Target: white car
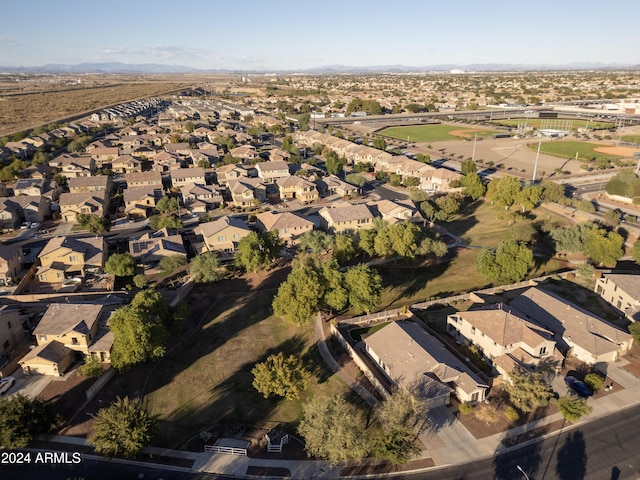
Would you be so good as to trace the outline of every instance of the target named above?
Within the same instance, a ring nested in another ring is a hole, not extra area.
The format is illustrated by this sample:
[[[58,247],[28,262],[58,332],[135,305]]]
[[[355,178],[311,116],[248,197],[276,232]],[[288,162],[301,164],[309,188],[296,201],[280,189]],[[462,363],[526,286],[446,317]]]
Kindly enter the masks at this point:
[[[30,229],[32,229],[36,230],[40,227],[40,223],[38,222],[33,222],[30,227]]]
[[[10,376],[0,379],[0,395],[4,395],[14,384],[15,382],[15,378]]]
[[[25,222],[20,225],[20,229],[25,230],[29,229],[31,227],[31,223],[29,222]]]

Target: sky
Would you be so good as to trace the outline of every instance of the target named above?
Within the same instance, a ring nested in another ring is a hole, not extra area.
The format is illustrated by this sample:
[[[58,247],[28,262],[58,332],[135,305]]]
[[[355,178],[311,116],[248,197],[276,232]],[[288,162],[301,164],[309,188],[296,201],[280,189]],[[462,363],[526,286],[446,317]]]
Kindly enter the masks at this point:
[[[262,70],[297,70],[330,65],[363,66],[401,65],[415,67],[448,64],[462,65],[496,63],[535,65],[540,64],[559,65],[579,62],[640,65],[640,0],[581,1],[567,0],[508,1],[498,0],[341,0],[261,0],[191,0],[187,2],[160,0],[32,0],[25,2],[6,0],[0,3],[0,66],[32,66],[94,62],[150,63],[187,66],[203,69]]]

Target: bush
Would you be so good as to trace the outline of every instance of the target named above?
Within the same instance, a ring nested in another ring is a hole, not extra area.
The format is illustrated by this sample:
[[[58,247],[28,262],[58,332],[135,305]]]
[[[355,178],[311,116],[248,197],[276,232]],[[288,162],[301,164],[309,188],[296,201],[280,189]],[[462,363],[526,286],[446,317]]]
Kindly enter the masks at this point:
[[[458,408],[460,414],[466,415],[472,413],[474,409],[473,405],[469,403],[461,403]]]
[[[604,380],[601,376],[596,373],[591,373],[586,375],[584,379],[584,383],[592,390],[596,392],[600,390],[604,387]]]
[[[148,285],[148,280],[144,274],[138,274],[133,277],[133,281],[134,285],[138,288],[143,288]]]
[[[520,415],[516,409],[512,407],[508,407],[505,411],[504,414],[507,419],[512,422],[516,422],[520,419]]]
[[[101,362],[97,358],[93,357],[87,359],[83,365],[79,369],[80,375],[90,377],[96,377],[102,374],[104,370]]]

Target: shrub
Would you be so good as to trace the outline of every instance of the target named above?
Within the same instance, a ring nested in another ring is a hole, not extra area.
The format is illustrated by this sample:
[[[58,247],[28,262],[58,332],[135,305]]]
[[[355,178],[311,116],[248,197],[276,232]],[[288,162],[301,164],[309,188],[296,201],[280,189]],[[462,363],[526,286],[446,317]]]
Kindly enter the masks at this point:
[[[601,390],[604,386],[604,380],[601,376],[596,373],[591,373],[586,375],[584,379],[584,383],[593,391],[597,391]]]
[[[133,277],[133,281],[134,285],[138,288],[143,288],[148,285],[148,280],[144,274],[138,274]]]
[[[459,406],[458,411],[459,409],[460,414],[467,415],[465,414],[470,414],[474,409],[473,405],[472,405],[468,403],[461,403]]]
[[[520,417],[520,415],[516,409],[512,407],[507,407],[507,408],[504,413],[505,416],[509,421],[514,422],[518,421]]]
[[[476,419],[483,422],[487,425],[498,423],[499,419],[498,413],[495,407],[486,405],[483,405],[475,409],[474,415]]]
[[[92,357],[87,359],[83,365],[79,369],[80,375],[91,377],[96,377],[102,374],[104,370],[103,371],[103,366],[101,362],[96,358]]]

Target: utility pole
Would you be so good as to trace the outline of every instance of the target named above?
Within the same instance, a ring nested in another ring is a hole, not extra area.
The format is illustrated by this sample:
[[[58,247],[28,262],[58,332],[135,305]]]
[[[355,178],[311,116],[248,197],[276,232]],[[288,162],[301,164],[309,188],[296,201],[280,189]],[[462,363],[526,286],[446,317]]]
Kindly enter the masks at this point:
[[[472,161],[475,162],[476,143],[477,141],[477,131],[474,136],[474,141],[472,153]]]
[[[532,179],[532,185],[536,183],[535,182],[537,170],[539,158],[541,146],[541,141],[542,137],[539,133],[539,142],[535,161],[533,174]]]

